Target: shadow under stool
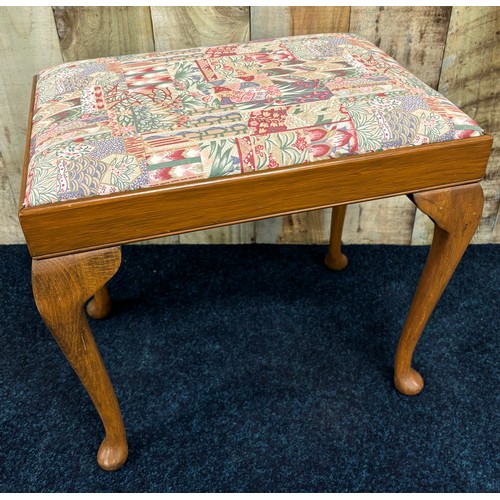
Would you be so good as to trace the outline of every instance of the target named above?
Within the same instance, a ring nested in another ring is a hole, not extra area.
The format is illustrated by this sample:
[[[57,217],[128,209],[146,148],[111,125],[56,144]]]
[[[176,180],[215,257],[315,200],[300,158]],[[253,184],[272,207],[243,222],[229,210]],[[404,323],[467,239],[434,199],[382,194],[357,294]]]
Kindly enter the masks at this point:
[[[120,267],[121,244],[297,212],[332,207],[331,239],[325,261],[327,267],[338,272],[348,264],[341,250],[341,235],[347,204],[405,194],[436,224],[432,246],[404,326],[395,357],[394,384],[401,393],[413,396],[423,390],[423,378],[412,366],[412,355],[423,329],[479,224],[483,206],[483,193],[479,183],[484,175],[493,140],[468,116],[365,39],[348,33],[302,36],[210,47],[72,62],[42,71],[34,80],[19,215],[32,260],[33,294],[40,314],[88,392],[102,420],[106,434],[97,454],[98,465],[107,470],[119,469],[127,458],[128,448],[119,404],[85,316],[104,318],[112,305],[105,285]]]

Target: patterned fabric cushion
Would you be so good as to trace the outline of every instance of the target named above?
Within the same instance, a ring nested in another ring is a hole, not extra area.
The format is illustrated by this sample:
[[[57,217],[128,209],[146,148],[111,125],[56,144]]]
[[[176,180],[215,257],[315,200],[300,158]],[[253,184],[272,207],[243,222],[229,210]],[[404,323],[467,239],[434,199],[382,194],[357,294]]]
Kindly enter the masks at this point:
[[[373,44],[354,34],[320,34],[210,47],[72,62],[42,71],[38,78],[31,142],[31,153],[25,207],[166,184],[281,167],[330,158],[481,135],[481,128],[448,100],[416,78]]]

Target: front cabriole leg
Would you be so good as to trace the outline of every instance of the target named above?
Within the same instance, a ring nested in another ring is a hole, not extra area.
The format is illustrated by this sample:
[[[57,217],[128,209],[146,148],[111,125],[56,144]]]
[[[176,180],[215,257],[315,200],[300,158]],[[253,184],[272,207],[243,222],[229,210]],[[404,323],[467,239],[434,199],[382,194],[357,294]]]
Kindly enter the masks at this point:
[[[34,260],[32,267],[32,280],[35,302],[44,321],[88,392],[102,420],[106,434],[98,452],[97,459],[100,466],[106,470],[116,470],[124,464],[128,453],[125,431],[118,402],[106,370],[87,321],[83,306],[90,297],[102,290],[105,284],[118,270],[121,260],[121,251],[119,247],[100,250],[41,260]],[[98,300],[101,304],[103,297],[99,296]]]
[[[413,353],[416,345],[426,324],[445,288],[462,257],[480,221],[483,208],[483,192],[479,183],[413,194],[411,198],[418,208],[432,219],[435,225],[432,245],[409,312],[403,330],[396,353],[394,380],[396,388],[403,394],[416,395],[422,390],[424,383],[420,374],[411,367]]]

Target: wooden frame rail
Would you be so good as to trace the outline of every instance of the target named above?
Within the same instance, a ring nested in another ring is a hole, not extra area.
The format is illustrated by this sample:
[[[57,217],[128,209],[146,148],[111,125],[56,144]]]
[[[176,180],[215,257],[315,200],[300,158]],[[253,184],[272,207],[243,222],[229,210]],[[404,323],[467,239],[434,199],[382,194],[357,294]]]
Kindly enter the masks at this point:
[[[33,85],[19,207],[19,218],[32,257],[38,259],[114,246],[120,244],[298,212],[445,187],[476,182],[483,179],[492,144],[492,137],[488,135],[464,139],[325,160],[289,167],[180,183],[31,207],[22,207],[27,182],[31,131],[35,100],[36,76]]]
[[[19,217],[32,257],[42,258],[113,246],[119,244],[292,213],[451,186],[476,182],[483,178],[493,139],[489,135],[474,138],[392,150],[323,161],[296,166],[163,186],[20,209]]]

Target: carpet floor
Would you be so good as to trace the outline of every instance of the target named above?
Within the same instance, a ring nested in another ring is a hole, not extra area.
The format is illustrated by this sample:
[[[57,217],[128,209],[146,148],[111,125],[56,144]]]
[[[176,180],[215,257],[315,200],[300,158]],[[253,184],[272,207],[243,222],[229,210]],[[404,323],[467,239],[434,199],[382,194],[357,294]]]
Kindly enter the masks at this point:
[[[415,354],[414,365],[427,381],[423,392],[414,398],[401,395],[392,387],[392,363],[399,335],[428,250],[424,247],[348,246],[349,268],[333,274],[321,264],[326,247],[270,245],[202,246],[124,246],[122,266],[109,285],[115,308],[108,319],[90,322],[122,407],[131,452],[122,470],[108,474],[98,467],[94,457],[103,435],[102,425],[88,397],[36,311],[30,288],[30,259],[25,246],[0,246],[0,491],[5,492],[332,492],[492,492],[500,490],[499,392],[500,246],[470,246],[429,322]]]

